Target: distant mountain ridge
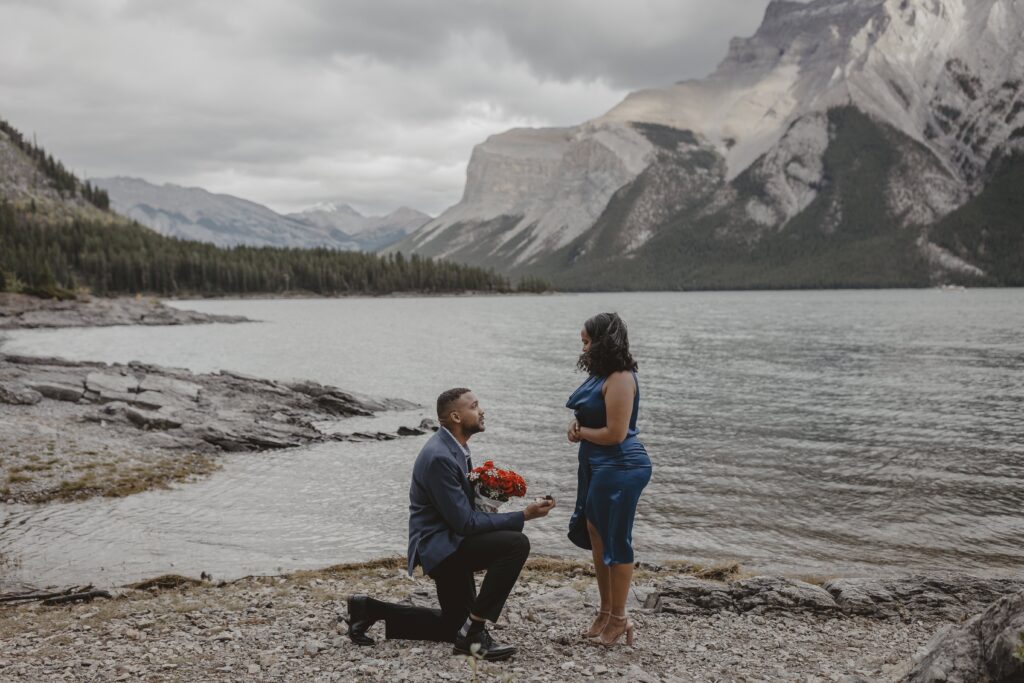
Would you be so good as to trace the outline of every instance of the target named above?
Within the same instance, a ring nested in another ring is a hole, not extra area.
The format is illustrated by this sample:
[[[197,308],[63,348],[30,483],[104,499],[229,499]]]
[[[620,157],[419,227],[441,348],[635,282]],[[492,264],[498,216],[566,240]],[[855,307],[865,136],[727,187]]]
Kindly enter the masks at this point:
[[[359,245],[341,230],[320,227],[278,214],[266,207],[251,201],[224,194],[215,194],[203,189],[170,184],[156,185],[138,178],[116,177],[92,179],[94,183],[108,192],[114,210],[164,235],[205,242],[224,247],[240,245],[294,247],[302,248],[327,247],[345,250],[357,250]]]
[[[396,243],[424,225],[431,220],[431,216],[417,210],[403,206],[383,216],[364,216],[347,204],[327,202],[315,205],[301,212],[286,215],[324,229],[338,229],[351,236],[363,251],[376,251]]]
[[[201,188],[169,184],[157,185],[138,178],[114,177],[93,179],[94,183],[108,192],[114,210],[164,235],[205,242],[226,247],[240,245],[306,248],[325,247],[343,250],[375,251],[403,238],[431,218],[427,215],[404,207],[383,217],[365,217],[346,205],[319,205],[300,213],[283,215],[255,202],[224,194],[215,194]]]
[[[606,114],[571,128],[517,129],[491,137],[473,150],[462,200],[392,249],[495,267],[511,274],[547,275],[557,285],[576,288],[642,288],[880,286],[917,286],[944,282],[1024,284],[1024,271],[1008,265],[1024,246],[1024,225],[1006,226],[997,241],[983,225],[950,218],[972,198],[984,195],[990,211],[1009,206],[1004,182],[988,191],[997,178],[1013,177],[1024,147],[1024,4],[1017,0],[772,0],[754,37],[734,39],[723,62],[710,77],[632,93]]]
[[[507,278],[480,269],[414,257],[390,256],[338,250],[237,246],[227,249],[205,242],[170,238],[110,210],[107,192],[75,176],[66,166],[0,118],[0,290],[48,298],[77,299],[84,290],[101,295],[228,295],[277,293],[348,294],[386,294],[399,291],[427,292],[512,291]],[[245,210],[254,211],[245,201],[234,200]],[[189,197],[213,195],[193,190]],[[539,283],[526,281],[534,289]]]

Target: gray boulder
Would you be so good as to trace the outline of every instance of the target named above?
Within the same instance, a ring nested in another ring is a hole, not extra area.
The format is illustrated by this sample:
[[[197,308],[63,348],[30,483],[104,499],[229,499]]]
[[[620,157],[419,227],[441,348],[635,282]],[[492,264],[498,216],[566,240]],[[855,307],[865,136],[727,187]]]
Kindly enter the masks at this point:
[[[902,679],[904,683],[973,683],[981,681],[989,683],[1024,683],[1024,592],[1001,598],[983,612],[962,625],[939,633],[928,645],[924,654],[919,657],[910,673]]]
[[[1004,577],[980,577],[963,574],[944,574],[946,575],[923,576],[918,575],[886,578],[859,578],[837,579],[826,582],[823,586],[831,595],[844,613],[880,617],[910,619],[936,619],[948,621],[960,621],[979,612],[1004,595],[1024,590],[1024,579]]]
[[[705,580],[686,575],[676,575],[657,582],[657,592],[648,597],[647,606],[661,611],[684,614],[727,610],[742,613],[761,613],[773,611],[828,613],[838,612],[838,607],[830,594],[822,588],[808,583],[779,576],[759,576],[729,583]]]
[[[80,384],[75,384],[51,381],[33,381],[28,383],[28,387],[45,397],[54,400],[73,402],[79,401],[84,395],[84,387]]]
[[[735,582],[731,585],[733,598],[740,612],[762,612],[775,610],[796,611],[820,613],[838,611],[838,607],[830,594],[821,587],[801,581],[778,576],[759,576]]]
[[[176,408],[185,403],[185,401],[173,395],[168,395],[154,391],[143,391],[132,396],[126,401],[143,409],[154,410],[166,409],[171,410]]]
[[[734,603],[728,584],[704,580],[688,575],[671,576],[658,584],[658,596],[648,599],[648,607],[672,613],[689,613],[697,611],[716,611],[734,608]]]
[[[139,382],[134,376],[126,374],[118,374],[106,372],[91,372],[86,375],[85,384],[87,389],[102,396],[106,394],[127,395],[138,391]]]
[[[152,375],[146,375],[139,384],[140,393],[155,392],[168,396],[173,396],[183,400],[194,402],[198,400],[201,388],[198,384],[168,377],[163,377]]]
[[[16,405],[33,405],[39,402],[42,398],[42,394],[37,391],[18,383],[0,383],[0,403]]]
[[[183,426],[181,421],[166,413],[141,409],[134,406],[125,406],[124,412],[129,421],[144,429],[173,429]]]

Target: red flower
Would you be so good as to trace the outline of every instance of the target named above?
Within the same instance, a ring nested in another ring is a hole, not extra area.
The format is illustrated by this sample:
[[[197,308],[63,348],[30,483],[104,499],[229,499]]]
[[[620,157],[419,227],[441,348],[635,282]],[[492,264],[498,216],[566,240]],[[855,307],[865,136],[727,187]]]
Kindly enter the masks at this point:
[[[472,470],[469,477],[477,483],[481,495],[501,501],[506,501],[511,497],[521,497],[525,495],[527,488],[526,483],[522,476],[511,470],[496,466],[492,460],[486,460],[482,465]]]

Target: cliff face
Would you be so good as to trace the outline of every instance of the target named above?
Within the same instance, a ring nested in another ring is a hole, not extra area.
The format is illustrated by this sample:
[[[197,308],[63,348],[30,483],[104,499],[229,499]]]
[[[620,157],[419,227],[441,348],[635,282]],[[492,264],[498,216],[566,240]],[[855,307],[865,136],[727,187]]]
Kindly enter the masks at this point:
[[[394,249],[491,265],[524,265],[564,246],[593,225],[615,191],[636,177],[650,162],[651,144],[629,124],[611,122],[586,124],[568,129],[517,129],[492,137],[474,149],[467,171],[467,182],[462,200]]]
[[[396,248],[544,275],[580,286],[604,286],[584,273],[600,262],[623,274],[616,287],[634,279],[630,272],[665,256],[651,253],[659,235],[692,231],[705,222],[713,243],[706,248],[713,261],[740,243],[748,249],[728,257],[750,259],[752,246],[773,240],[814,207],[813,236],[835,234],[858,213],[856,202],[880,203],[882,210],[874,219],[914,246],[906,256],[925,264],[909,281],[987,278],[986,270],[930,240],[929,228],[983,189],[1006,158],[1020,149],[1024,138],[1024,99],[1019,74],[1024,73],[1024,4],[1016,0],[818,0],[808,3],[772,1],[755,36],[731,41],[728,55],[710,77],[634,93],[606,114],[573,129],[515,130],[489,139],[473,152],[463,199]],[[837,199],[836,176],[857,177],[858,154],[835,154],[858,131],[888,150],[867,186],[844,188],[845,203]]]

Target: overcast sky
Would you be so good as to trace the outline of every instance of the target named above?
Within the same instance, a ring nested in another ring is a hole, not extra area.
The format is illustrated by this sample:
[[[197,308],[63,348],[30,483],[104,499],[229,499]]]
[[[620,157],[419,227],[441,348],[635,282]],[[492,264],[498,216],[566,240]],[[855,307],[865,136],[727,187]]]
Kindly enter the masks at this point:
[[[124,175],[205,188],[254,200],[280,211],[297,210],[321,200],[344,201],[367,213],[383,213],[404,204],[435,214],[460,199],[471,148],[492,134],[514,127],[573,125],[604,113],[630,91],[708,74],[725,54],[730,36],[753,34],[769,0],[0,0],[0,116],[30,135],[79,173],[94,177]]]

